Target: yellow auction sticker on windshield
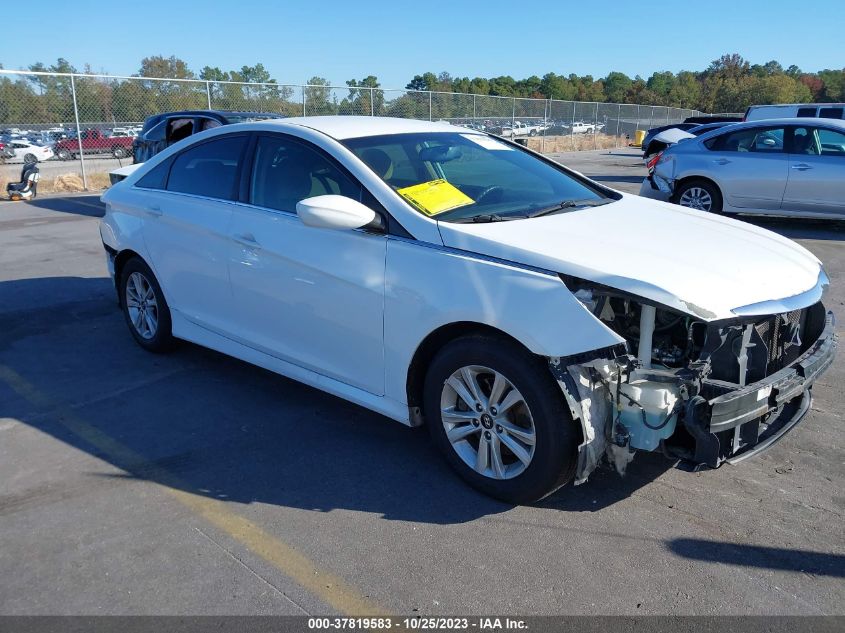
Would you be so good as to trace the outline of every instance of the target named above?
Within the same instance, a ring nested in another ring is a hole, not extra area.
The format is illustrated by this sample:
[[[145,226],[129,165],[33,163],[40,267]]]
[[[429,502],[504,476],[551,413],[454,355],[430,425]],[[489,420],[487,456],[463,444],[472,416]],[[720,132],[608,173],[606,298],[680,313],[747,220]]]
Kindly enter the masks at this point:
[[[432,216],[463,206],[476,202],[444,179],[437,179],[397,190],[398,193],[417,207],[425,214]]]

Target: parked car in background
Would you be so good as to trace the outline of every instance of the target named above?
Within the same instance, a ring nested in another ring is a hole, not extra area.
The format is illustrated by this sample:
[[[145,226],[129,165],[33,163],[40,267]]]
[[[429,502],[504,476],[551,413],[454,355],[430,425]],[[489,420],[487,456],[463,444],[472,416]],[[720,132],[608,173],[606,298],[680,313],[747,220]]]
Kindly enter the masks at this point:
[[[819,260],[800,245],[762,228],[617,192],[504,139],[447,124],[385,117],[333,116],[254,122],[209,130],[166,149],[105,192],[100,234],[127,328],[142,349],[163,353],[179,337],[322,389],[411,426],[426,424],[436,446],[456,472],[475,488],[511,503],[536,501],[573,479],[582,483],[609,453],[621,471],[636,451],[657,451],[696,470],[754,456],[782,437],[810,410],[812,384],[834,360],[833,318],[820,301],[829,282]]]
[[[717,213],[743,213],[845,219],[845,122],[828,119],[790,118],[754,121],[731,125],[700,137],[675,144],[662,152],[654,163],[653,171],[642,184],[640,195],[671,201],[686,207]]]
[[[57,157],[61,160],[70,160],[78,157],[81,148],[85,154],[109,154],[116,158],[128,157],[131,153],[133,139],[129,137],[119,137],[108,136],[100,130],[94,129],[85,129],[78,138],[69,138],[56,141],[53,149]]]
[[[683,123],[703,124],[707,123],[724,122],[722,123],[742,122],[743,118],[739,116],[717,115],[702,115],[698,116],[691,116],[684,119]]]
[[[15,154],[14,148],[11,145],[11,140],[7,138],[4,140],[0,140],[0,162],[5,162],[9,160],[14,158]]]
[[[535,136],[541,133],[545,128],[544,124],[526,123],[517,121],[511,125],[507,125],[503,127],[499,135],[505,137],[528,136]]]
[[[33,143],[27,140],[18,138],[12,140],[9,144],[13,154],[5,162],[14,162],[35,163],[48,160],[54,156],[53,150],[49,147]]]
[[[814,118],[845,119],[845,103],[819,103],[817,104],[789,104],[757,105],[748,107],[742,120],[749,121],[794,117],[805,118]]]
[[[280,114],[261,112],[211,110],[193,110],[163,113],[154,115],[147,118],[132,145],[133,163],[143,163],[172,144],[199,132],[224,125],[252,121],[283,118]]]
[[[596,131],[596,125],[592,123],[586,123],[582,121],[573,121],[570,126],[571,133],[577,134],[580,133],[591,133]]]
[[[712,130],[720,128],[732,124],[725,122],[703,124],[695,125],[688,127],[684,124],[678,124],[685,127],[670,127],[651,137],[649,141],[643,143],[643,158],[647,158],[660,152],[669,146],[687,138],[691,138],[702,135]]]

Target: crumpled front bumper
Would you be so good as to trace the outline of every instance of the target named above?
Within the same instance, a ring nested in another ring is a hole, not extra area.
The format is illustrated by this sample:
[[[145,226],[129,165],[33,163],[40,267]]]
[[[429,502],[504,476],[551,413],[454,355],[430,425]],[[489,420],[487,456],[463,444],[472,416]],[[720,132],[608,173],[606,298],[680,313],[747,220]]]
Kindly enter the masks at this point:
[[[799,423],[810,409],[812,384],[833,362],[837,345],[837,337],[834,331],[835,320],[832,313],[828,311],[824,329],[816,342],[790,365],[758,382],[707,400],[698,395],[687,403],[683,424],[695,441],[693,453],[679,454],[668,450],[669,456],[681,458],[683,468],[698,469],[704,467],[716,468],[724,462],[733,464],[758,454],[774,445]]]

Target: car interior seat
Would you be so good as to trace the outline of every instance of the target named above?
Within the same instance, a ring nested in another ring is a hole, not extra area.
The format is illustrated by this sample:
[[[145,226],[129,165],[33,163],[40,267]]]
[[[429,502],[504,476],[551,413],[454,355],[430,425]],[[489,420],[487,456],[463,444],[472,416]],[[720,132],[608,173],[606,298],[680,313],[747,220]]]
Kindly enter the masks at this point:
[[[812,135],[808,133],[800,134],[796,133],[793,140],[793,153],[798,154],[815,154]]]
[[[37,197],[37,184],[40,178],[39,169],[35,163],[28,163],[23,166],[20,181],[16,183],[8,183],[6,189],[7,194],[11,200],[31,199]]]

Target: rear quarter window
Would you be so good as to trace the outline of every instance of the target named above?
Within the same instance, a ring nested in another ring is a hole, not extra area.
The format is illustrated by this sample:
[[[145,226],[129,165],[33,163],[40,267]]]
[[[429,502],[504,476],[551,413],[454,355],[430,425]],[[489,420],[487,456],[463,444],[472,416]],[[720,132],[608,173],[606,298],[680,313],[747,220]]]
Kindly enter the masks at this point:
[[[163,190],[166,188],[168,173],[174,159],[170,158],[158,164],[136,182],[135,186],[141,188]]]

